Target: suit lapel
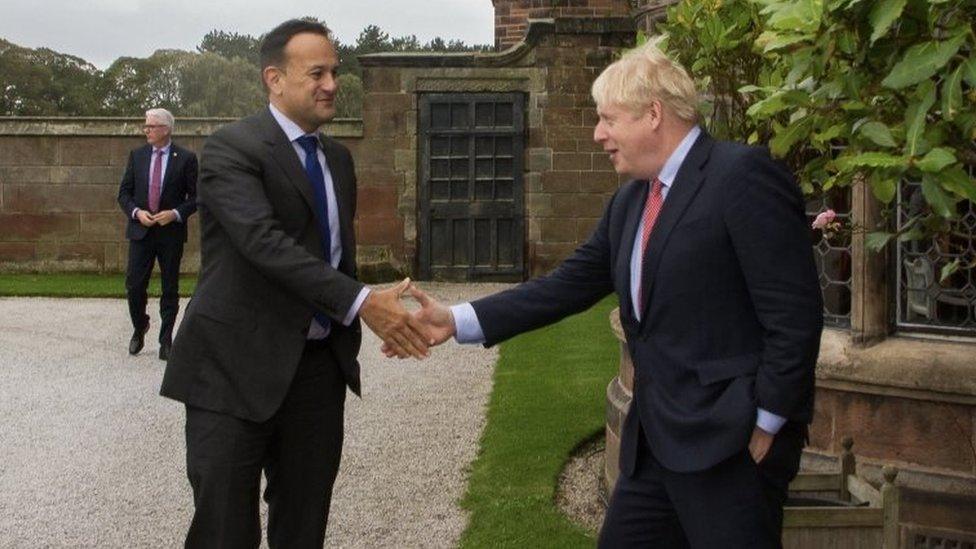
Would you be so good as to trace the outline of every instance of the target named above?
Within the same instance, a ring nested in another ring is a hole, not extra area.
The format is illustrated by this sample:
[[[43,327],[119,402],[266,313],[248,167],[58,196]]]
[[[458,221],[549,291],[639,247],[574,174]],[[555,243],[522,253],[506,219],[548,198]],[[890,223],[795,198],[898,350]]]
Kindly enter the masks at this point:
[[[713,141],[703,130],[680,167],[663,205],[650,236],[650,240],[643,258],[642,269],[642,283],[644,301],[640,304],[642,322],[647,319],[650,298],[662,254],[672,230],[696,195],[704,179],[703,165],[707,160]]]
[[[289,140],[268,109],[264,109],[259,116],[259,121],[263,128],[262,132],[264,141],[271,147],[271,156],[284,172],[287,180],[301,195],[312,212],[317,215],[314,199],[307,176],[293,145]]]
[[[617,256],[616,274],[617,272],[616,288],[628,288],[626,299],[620,300],[624,305],[622,309],[626,317],[634,319],[633,306],[629,290],[631,286],[631,257],[636,237],[636,233],[648,191],[648,185],[646,180],[636,181],[637,188],[635,196],[630,200],[626,209],[622,230],[620,247]]]
[[[177,154],[177,150],[175,144],[171,144],[166,167],[166,171],[163,177],[161,193],[161,197],[171,189],[171,184],[179,162],[181,161],[181,157]]]

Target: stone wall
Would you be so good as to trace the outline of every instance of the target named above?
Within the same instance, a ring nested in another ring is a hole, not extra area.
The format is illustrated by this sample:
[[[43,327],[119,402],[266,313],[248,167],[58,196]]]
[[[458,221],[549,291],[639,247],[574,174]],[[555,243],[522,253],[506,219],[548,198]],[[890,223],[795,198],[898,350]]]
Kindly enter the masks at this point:
[[[539,19],[569,17],[589,18],[626,17],[630,15],[630,6],[627,0],[492,0],[495,11],[495,46],[497,50],[504,50],[523,40],[527,33],[530,19]]]
[[[127,162],[129,151],[145,143],[141,133],[142,119],[104,118],[16,118],[0,118],[0,272],[121,272],[125,270],[128,244],[124,237],[125,219],[116,202],[119,184]],[[178,119],[173,141],[198,153],[205,138],[228,119]],[[189,220],[190,233],[182,266],[184,272],[196,272],[199,267],[199,232],[197,216]],[[361,135],[361,123],[344,121],[326,126],[326,133],[337,136],[356,153]],[[369,256],[371,234],[362,240],[365,252]]]
[[[415,272],[418,237],[417,225],[418,95],[424,93],[487,92],[520,92],[526,94],[527,137],[524,164],[527,276],[548,272],[569,255],[589,235],[603,211],[605,204],[620,184],[606,154],[591,139],[596,120],[595,107],[589,93],[591,83],[621,48],[633,44],[633,22],[628,18],[561,18],[533,22],[522,43],[502,53],[438,55],[408,54],[376,54],[359,58],[364,70],[364,142],[361,157],[369,163],[361,172],[361,181],[377,188],[371,191],[378,205],[372,218],[384,235],[392,235],[402,228],[402,238],[388,242],[390,254],[404,272]],[[398,215],[393,219],[383,215],[393,205]]]

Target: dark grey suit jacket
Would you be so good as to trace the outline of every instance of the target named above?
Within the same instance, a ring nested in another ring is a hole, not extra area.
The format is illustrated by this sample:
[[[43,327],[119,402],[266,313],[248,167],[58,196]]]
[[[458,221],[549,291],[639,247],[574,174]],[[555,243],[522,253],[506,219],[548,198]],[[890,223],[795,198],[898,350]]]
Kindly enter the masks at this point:
[[[351,389],[358,393],[361,329],[358,317],[349,328],[340,325],[364,285],[356,280],[356,249],[353,226],[356,203],[356,182],[352,157],[346,148],[332,139],[321,137],[323,149],[332,174],[338,205],[342,253],[338,270],[325,263],[315,220],[312,191],[296,151],[267,108],[259,113],[219,129],[207,140],[201,155],[199,198],[201,225],[201,269],[198,284],[175,339],[163,379],[161,394],[194,406],[260,422],[271,417],[283,401],[303,351],[313,311],[318,309],[334,319],[329,343]]]
[[[642,426],[652,452],[660,463],[672,471],[703,470],[746,448],[759,407],[796,422],[807,423],[812,419],[814,372],[822,326],[822,301],[801,194],[791,175],[763,149],[714,140],[703,132],[681,165],[655,225],[644,259],[642,321],[636,320],[630,297],[630,257],[649,184],[634,180],[618,190],[590,239],[550,275],[472,303],[489,345],[585,309],[615,290],[619,297],[621,319],[635,367],[635,393],[621,443],[621,471],[628,476],[634,472],[638,424]]]

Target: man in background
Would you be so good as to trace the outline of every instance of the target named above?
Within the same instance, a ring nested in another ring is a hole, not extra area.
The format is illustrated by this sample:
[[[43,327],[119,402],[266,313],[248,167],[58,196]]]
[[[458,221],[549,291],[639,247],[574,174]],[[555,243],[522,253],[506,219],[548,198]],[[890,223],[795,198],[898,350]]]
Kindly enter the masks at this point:
[[[179,274],[184,245],[187,238],[187,221],[196,210],[196,186],[198,171],[197,157],[194,153],[173,143],[174,116],[167,110],[158,108],[146,111],[143,129],[148,144],[131,151],[118,194],[118,202],[127,219],[126,236],[130,243],[126,274],[126,288],[129,311],[134,331],[129,343],[128,352],[133,356],[142,350],[150,322],[146,312],[148,284],[155,262],[159,264],[162,286],[160,305],[159,359],[168,360],[174,325],[179,309]]]

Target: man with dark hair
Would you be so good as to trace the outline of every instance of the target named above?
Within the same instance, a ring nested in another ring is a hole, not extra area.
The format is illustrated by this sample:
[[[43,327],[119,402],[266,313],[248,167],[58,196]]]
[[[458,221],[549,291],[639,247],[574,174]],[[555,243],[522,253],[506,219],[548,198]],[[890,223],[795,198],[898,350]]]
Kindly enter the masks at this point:
[[[187,472],[194,495],[195,511],[186,540],[187,547],[257,547],[261,539],[258,505],[261,472],[267,478],[268,538],[270,547],[322,547],[333,488],[341,457],[345,387],[359,394],[359,352],[362,320],[399,356],[425,357],[428,351],[426,330],[398,302],[409,280],[387,290],[371,290],[356,280],[354,219],[356,202],[356,178],[350,153],[343,145],[317,132],[335,113],[337,54],[326,27],[314,22],[291,20],[273,29],[261,46],[262,74],[270,105],[257,114],[221,128],[208,139],[202,151],[199,196],[202,232],[200,280],[173,346],[160,393],[186,403]]]
[[[126,236],[130,243],[125,281],[129,311],[134,330],[127,351],[132,355],[138,354],[144,346],[144,337],[150,325],[147,313],[147,289],[154,263],[159,262],[162,287],[160,306],[159,359],[167,360],[171,346],[173,329],[179,308],[179,273],[184,244],[187,239],[187,221],[196,210],[196,188],[198,165],[196,154],[171,142],[175,119],[167,109],[157,108],[146,111],[143,129],[148,144],[131,151],[118,194],[118,202],[127,219]]]

